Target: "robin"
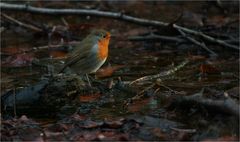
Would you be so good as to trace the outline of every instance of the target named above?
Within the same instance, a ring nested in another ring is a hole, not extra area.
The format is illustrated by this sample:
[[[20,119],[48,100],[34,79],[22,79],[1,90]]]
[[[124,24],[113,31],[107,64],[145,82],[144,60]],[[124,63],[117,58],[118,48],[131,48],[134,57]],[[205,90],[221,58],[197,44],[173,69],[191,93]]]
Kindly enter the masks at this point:
[[[94,30],[84,39],[79,43],[74,50],[70,53],[69,54],[64,66],[60,71],[60,73],[64,71],[67,67],[71,68],[72,70],[81,75],[87,74],[94,73],[103,65],[106,60],[108,56],[108,47],[110,39],[110,33],[102,29],[97,29],[99,30]],[[87,75],[87,77],[88,81],[90,86],[90,84],[89,80]]]

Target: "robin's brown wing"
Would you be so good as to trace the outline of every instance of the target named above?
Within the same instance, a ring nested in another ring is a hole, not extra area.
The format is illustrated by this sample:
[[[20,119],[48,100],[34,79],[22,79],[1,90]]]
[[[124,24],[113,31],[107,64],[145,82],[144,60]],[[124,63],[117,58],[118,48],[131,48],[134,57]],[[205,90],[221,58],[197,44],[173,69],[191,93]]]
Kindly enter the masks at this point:
[[[88,41],[84,42],[83,42],[77,47],[76,47],[77,49],[70,53],[69,57],[67,59],[65,65],[61,68],[62,69],[58,72],[61,73],[68,67],[70,67],[76,63],[81,60],[85,60],[83,59],[86,58],[89,54],[89,53],[91,50],[92,43]]]

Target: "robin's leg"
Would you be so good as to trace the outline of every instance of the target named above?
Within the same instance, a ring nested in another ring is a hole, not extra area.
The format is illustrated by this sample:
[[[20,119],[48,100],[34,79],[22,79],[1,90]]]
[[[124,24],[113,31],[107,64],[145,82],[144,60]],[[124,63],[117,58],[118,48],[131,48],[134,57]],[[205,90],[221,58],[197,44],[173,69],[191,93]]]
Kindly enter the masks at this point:
[[[92,87],[91,83],[89,79],[88,74],[86,74],[86,76],[89,86]]]

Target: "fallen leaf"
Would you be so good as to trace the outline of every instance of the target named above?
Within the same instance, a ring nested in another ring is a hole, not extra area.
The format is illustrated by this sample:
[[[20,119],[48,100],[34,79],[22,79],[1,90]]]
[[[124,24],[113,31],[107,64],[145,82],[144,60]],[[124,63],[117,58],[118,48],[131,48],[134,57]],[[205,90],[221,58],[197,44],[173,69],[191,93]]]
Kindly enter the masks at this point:
[[[207,64],[201,64],[200,67],[200,72],[203,73],[211,73],[209,74],[219,73],[219,70],[215,67],[213,65]]]
[[[105,124],[110,128],[115,128],[113,129],[120,128],[123,124],[123,123],[120,119],[119,121],[106,121]]]
[[[191,55],[190,52],[188,56],[189,60],[194,61],[202,61],[206,60],[206,57],[201,55]]]
[[[148,99],[137,100],[133,102],[133,103],[128,106],[128,110],[131,112],[137,112],[144,108],[145,106],[146,108],[146,106],[151,100],[151,98],[146,98]]]
[[[62,131],[58,132],[44,131],[44,132],[46,139],[52,141],[50,140],[59,141],[63,141],[64,139],[64,135]]]
[[[129,135],[124,133],[118,133],[114,131],[109,131],[105,132],[101,132],[97,134],[97,138],[100,140],[105,141],[125,141],[129,139]]]
[[[101,122],[97,122],[90,120],[86,120],[85,122],[84,120],[84,125],[79,127],[90,129],[90,128],[94,128],[102,126],[104,123],[105,122],[99,121]]]
[[[153,134],[161,139],[165,140],[166,139],[166,135],[161,129],[156,127],[157,128],[153,128],[152,131]]]
[[[8,47],[6,48],[1,48],[1,52],[4,54],[10,55],[19,53],[23,53],[29,50],[29,48],[25,48],[21,47],[22,48],[16,47]]]
[[[26,115],[22,115],[19,119],[21,121],[26,122],[24,121],[29,121],[29,120]]]
[[[80,102],[91,102],[97,100],[100,96],[101,98],[101,94],[97,93],[93,94],[85,95],[81,95],[79,96]]]
[[[74,120],[75,121],[81,121],[87,119],[85,115],[73,114],[70,118]]]
[[[31,119],[27,118],[27,116],[23,115],[18,119],[16,118],[7,120],[3,120],[1,127],[1,141],[10,141],[8,140],[15,141],[34,141],[38,140],[43,141],[42,137],[40,136],[41,132],[41,128],[40,128],[38,123]]]

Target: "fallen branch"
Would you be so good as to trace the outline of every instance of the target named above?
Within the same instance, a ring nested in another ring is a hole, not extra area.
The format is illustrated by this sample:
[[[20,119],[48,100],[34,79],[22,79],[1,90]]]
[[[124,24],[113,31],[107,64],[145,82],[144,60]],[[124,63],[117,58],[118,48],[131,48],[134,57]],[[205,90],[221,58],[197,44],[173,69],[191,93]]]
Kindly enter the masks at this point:
[[[130,85],[141,82],[143,82],[151,80],[158,79],[158,78],[170,75],[174,73],[185,66],[185,65],[189,63],[189,60],[186,60],[184,61],[179,65],[172,69],[168,71],[165,71],[155,75],[151,75],[145,76],[135,80],[128,84]]]
[[[151,20],[129,16],[122,13],[111,12],[94,10],[78,9],[59,9],[43,8],[33,7],[28,5],[14,4],[0,3],[0,8],[3,10],[11,10],[36,13],[42,14],[59,15],[75,14],[73,15],[82,15],[97,16],[101,17],[112,18],[121,20],[134,23],[141,25],[150,26],[164,27],[169,26],[169,23],[161,22],[162,21]],[[227,47],[239,50],[239,47],[225,42],[225,41],[214,38],[201,32],[200,32],[193,30],[174,24],[173,23],[173,28],[182,30],[183,32],[200,36],[205,39],[212,42],[216,43],[225,47]]]
[[[239,111],[240,107],[234,100],[229,97],[226,98],[222,100],[215,100],[203,97],[204,88],[200,92],[189,96],[181,96],[176,99],[178,103],[182,103],[186,104],[186,102],[191,102],[195,104],[197,103],[204,106],[214,108],[217,110],[234,115],[238,117],[239,119]]]
[[[217,56],[217,54],[213,51],[208,48],[204,43],[201,43],[193,38],[190,37],[185,33],[181,30],[177,30],[181,33],[181,35],[193,43],[201,47],[213,55],[213,56]]]
[[[122,20],[139,24],[143,25],[156,26],[166,26],[169,24],[162,22],[153,20],[143,19],[126,15],[122,13],[111,12],[95,10],[83,9],[60,9],[42,8],[35,7],[25,4],[27,5],[20,4],[16,4],[0,3],[0,8],[4,10],[11,10],[27,12],[38,13],[42,14],[59,15],[65,15],[69,14],[80,15],[98,16],[102,17],[119,19]]]

